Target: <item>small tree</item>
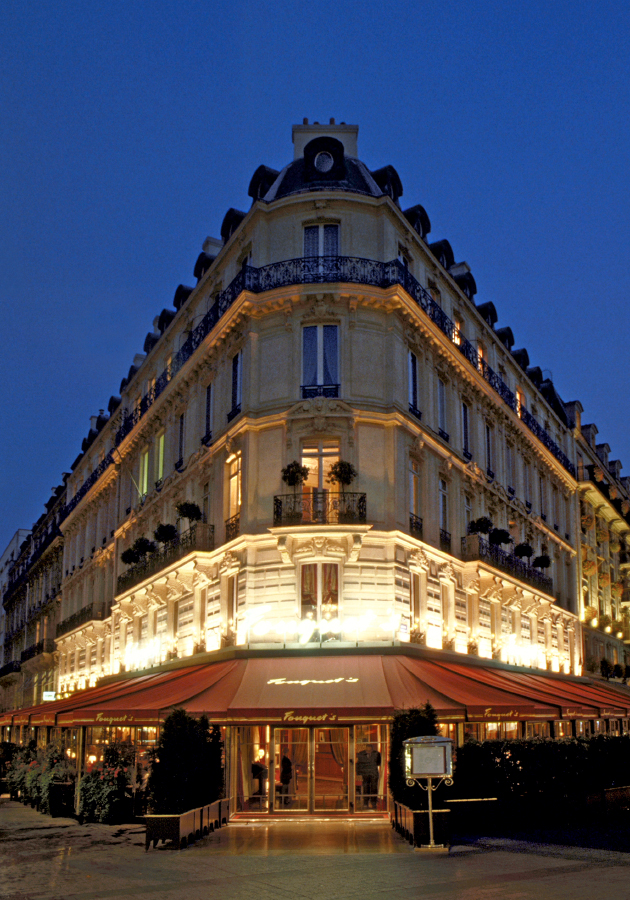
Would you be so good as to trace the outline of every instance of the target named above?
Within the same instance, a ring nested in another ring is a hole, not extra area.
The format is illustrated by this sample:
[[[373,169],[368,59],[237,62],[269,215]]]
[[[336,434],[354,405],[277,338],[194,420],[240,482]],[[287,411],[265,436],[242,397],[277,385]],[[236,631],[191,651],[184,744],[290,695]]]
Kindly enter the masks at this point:
[[[131,547],[121,553],[121,561],[127,565],[132,565],[139,562],[148,554],[156,551],[156,544],[143,536],[139,536],[134,542]]]
[[[222,795],[223,773],[221,763],[222,742],[219,727],[210,725],[206,716],[196,719],[188,715],[184,709],[176,709],[165,720],[157,747],[152,751],[148,787],[151,807],[154,813],[177,814],[212,802]]]
[[[294,487],[294,494],[297,493],[297,488],[302,486],[309,476],[309,467],[301,465],[299,461],[294,460],[281,470],[282,480],[290,487]]]
[[[178,536],[178,531],[175,525],[160,523],[154,531],[154,539],[160,543],[165,544],[175,540]]]
[[[612,677],[621,679],[624,678],[624,668],[618,663],[613,666]]]
[[[498,546],[502,544],[506,544],[512,541],[511,535],[506,529],[494,528],[489,532],[489,542],[494,545]]]
[[[533,559],[532,565],[539,568],[544,569],[549,568],[551,564],[550,558],[547,554],[543,553]]]
[[[327,478],[327,482],[341,485],[342,494],[345,492],[345,487],[350,485],[359,474],[352,464],[344,460],[340,460],[330,468]]]
[[[613,673],[613,667],[607,658],[602,658],[600,662],[600,671],[602,676],[608,681]]]
[[[486,516],[482,516],[477,519],[473,520],[469,523],[468,530],[468,534],[488,534],[493,527],[492,520]]]
[[[627,683],[629,678],[630,678],[630,664],[625,663],[623,681],[625,683]]]
[[[525,558],[530,559],[533,554],[533,549],[530,544],[526,542],[523,542],[516,545],[514,549],[514,555],[521,559]]]
[[[184,501],[176,505],[176,510],[179,517],[188,519],[189,527],[192,522],[202,521],[203,516],[201,510],[196,503],[188,502]]]

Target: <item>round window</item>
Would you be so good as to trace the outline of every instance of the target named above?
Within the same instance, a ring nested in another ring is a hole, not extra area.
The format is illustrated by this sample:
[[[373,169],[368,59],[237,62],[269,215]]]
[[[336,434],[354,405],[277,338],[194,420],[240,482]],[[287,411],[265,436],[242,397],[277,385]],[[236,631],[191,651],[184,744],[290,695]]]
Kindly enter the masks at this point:
[[[329,172],[332,168],[334,163],[333,156],[327,151],[318,152],[315,158],[314,163],[315,167],[319,172],[324,173]]]

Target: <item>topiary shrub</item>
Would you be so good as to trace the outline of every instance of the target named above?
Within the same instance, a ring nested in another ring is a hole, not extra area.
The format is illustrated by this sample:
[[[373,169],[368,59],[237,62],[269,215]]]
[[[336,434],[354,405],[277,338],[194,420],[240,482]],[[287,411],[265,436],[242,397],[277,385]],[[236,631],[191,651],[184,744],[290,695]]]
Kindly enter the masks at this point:
[[[544,569],[549,568],[551,564],[550,559],[548,555],[543,553],[533,559],[532,565],[539,568]]]
[[[179,535],[176,525],[159,523],[154,532],[154,539],[160,543],[165,544],[176,540]]]
[[[486,516],[482,516],[470,522],[468,528],[468,534],[488,534],[493,527],[493,523],[491,519]]]
[[[345,490],[345,487],[350,485],[359,474],[352,464],[344,460],[340,460],[329,469],[327,479],[327,483],[338,484],[341,486],[342,494]]]
[[[507,530],[498,528],[493,528],[490,532],[488,536],[489,543],[498,546],[502,544],[506,544],[512,541],[511,535]]]
[[[530,559],[533,555],[533,549],[530,544],[526,542],[523,542],[516,545],[514,549],[514,555],[521,559],[525,558]]]
[[[159,742],[150,755],[150,772],[148,782],[149,805],[153,813],[176,814],[210,803],[222,796],[223,784],[223,773],[221,761],[222,745],[220,730],[217,726],[211,726],[206,716],[196,719],[190,716],[182,709],[176,709],[167,717],[161,730]]]
[[[179,517],[188,519],[189,523],[196,521],[201,521],[203,516],[201,510],[197,504],[190,502],[182,502],[176,505],[176,510]]]
[[[300,487],[308,478],[309,474],[309,468],[302,465],[299,461],[294,460],[281,470],[282,480],[290,487],[294,487],[294,493],[298,492],[296,487]]]

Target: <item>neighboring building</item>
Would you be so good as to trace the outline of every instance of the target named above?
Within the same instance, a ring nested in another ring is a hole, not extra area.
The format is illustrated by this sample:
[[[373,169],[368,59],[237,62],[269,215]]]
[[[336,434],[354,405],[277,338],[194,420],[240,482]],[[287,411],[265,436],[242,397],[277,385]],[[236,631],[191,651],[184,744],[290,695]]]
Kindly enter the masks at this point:
[[[578,401],[568,405],[574,424],[577,443],[577,462],[579,486],[581,550],[580,559],[581,579],[580,586],[584,609],[583,618],[589,627],[584,629],[584,649],[586,670],[599,670],[600,661],[605,657],[612,664],[626,665],[630,660],[627,644],[630,640],[630,621],[627,614],[630,601],[626,579],[630,563],[628,544],[630,536],[630,479],[621,476],[621,461],[609,459],[610,448],[608,444],[595,442],[598,430],[595,424],[581,424],[582,407]]]
[[[26,529],[18,529],[11,539],[5,550],[0,558],[0,602],[4,593],[5,589],[8,583],[9,572],[13,565],[19,554],[19,548],[26,538],[30,535],[30,531]],[[5,660],[4,653],[4,645],[6,626],[6,617],[3,605],[0,603],[0,685],[2,685],[2,680],[9,672],[4,671]],[[2,702],[2,690],[0,686],[0,709],[4,709]]]
[[[42,702],[44,691],[56,692],[55,642],[55,625],[60,601],[63,547],[59,524],[66,497],[64,484],[54,489],[43,513],[22,542],[9,569],[2,596],[6,624],[3,645],[4,665],[0,672],[0,701],[4,709],[36,705]]]
[[[283,806],[287,747],[306,773],[297,809],[328,809],[322,773],[327,770],[336,809],[360,810],[365,785],[376,779],[379,807],[385,802],[385,765],[348,788],[348,759],[387,755],[387,727],[394,701],[435,702],[444,732],[455,737],[577,733],[600,728],[604,713],[589,703],[561,705],[562,676],[582,673],[581,532],[574,413],[523,350],[515,350],[511,328],[499,328],[493,303],[475,304],[476,285],[467,263],[456,261],[448,240],[429,242],[430,220],[420,204],[401,209],[402,184],[392,165],[371,172],[357,157],[357,126],[305,124],[293,127],[294,159],[280,173],[261,164],[250,181],[251,210],[228,210],[218,240],[208,238],[194,268],[195,287],[177,287],[173,309],[162,310],[108,408],[96,417],[67,478],[63,509],[55,506],[63,538],[61,609],[56,627],[59,693],[69,701],[12,725],[87,727],[84,745],[97,747],[105,739],[103,722],[154,733],[160,710],[193,695],[155,688],[126,707],[116,700],[99,708],[76,693],[99,682],[122,694],[134,671],[176,677],[195,695],[188,708],[211,713],[226,726],[231,791],[242,810],[274,808],[263,783],[277,784],[276,809]],[[120,558],[162,524],[178,529],[127,566]],[[628,729],[629,708],[608,699],[609,730]],[[304,485],[284,483],[282,471],[294,461],[309,470]],[[176,508],[183,502],[196,505],[201,519],[179,517]],[[354,700],[345,704],[326,686],[339,683]],[[5,594],[5,606],[15,618],[16,588]],[[330,480],[337,464],[345,462],[347,479]],[[490,519],[495,531],[475,533],[483,516]],[[520,706],[527,685],[542,685]]]

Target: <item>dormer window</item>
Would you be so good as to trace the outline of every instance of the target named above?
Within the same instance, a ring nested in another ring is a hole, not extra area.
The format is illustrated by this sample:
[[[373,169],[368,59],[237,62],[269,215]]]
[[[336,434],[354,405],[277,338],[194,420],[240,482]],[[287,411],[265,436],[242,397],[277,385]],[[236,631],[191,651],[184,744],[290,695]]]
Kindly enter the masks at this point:
[[[321,151],[314,157],[314,165],[317,170],[322,173],[326,173],[330,171],[334,164],[334,160],[332,154],[327,151]]]

